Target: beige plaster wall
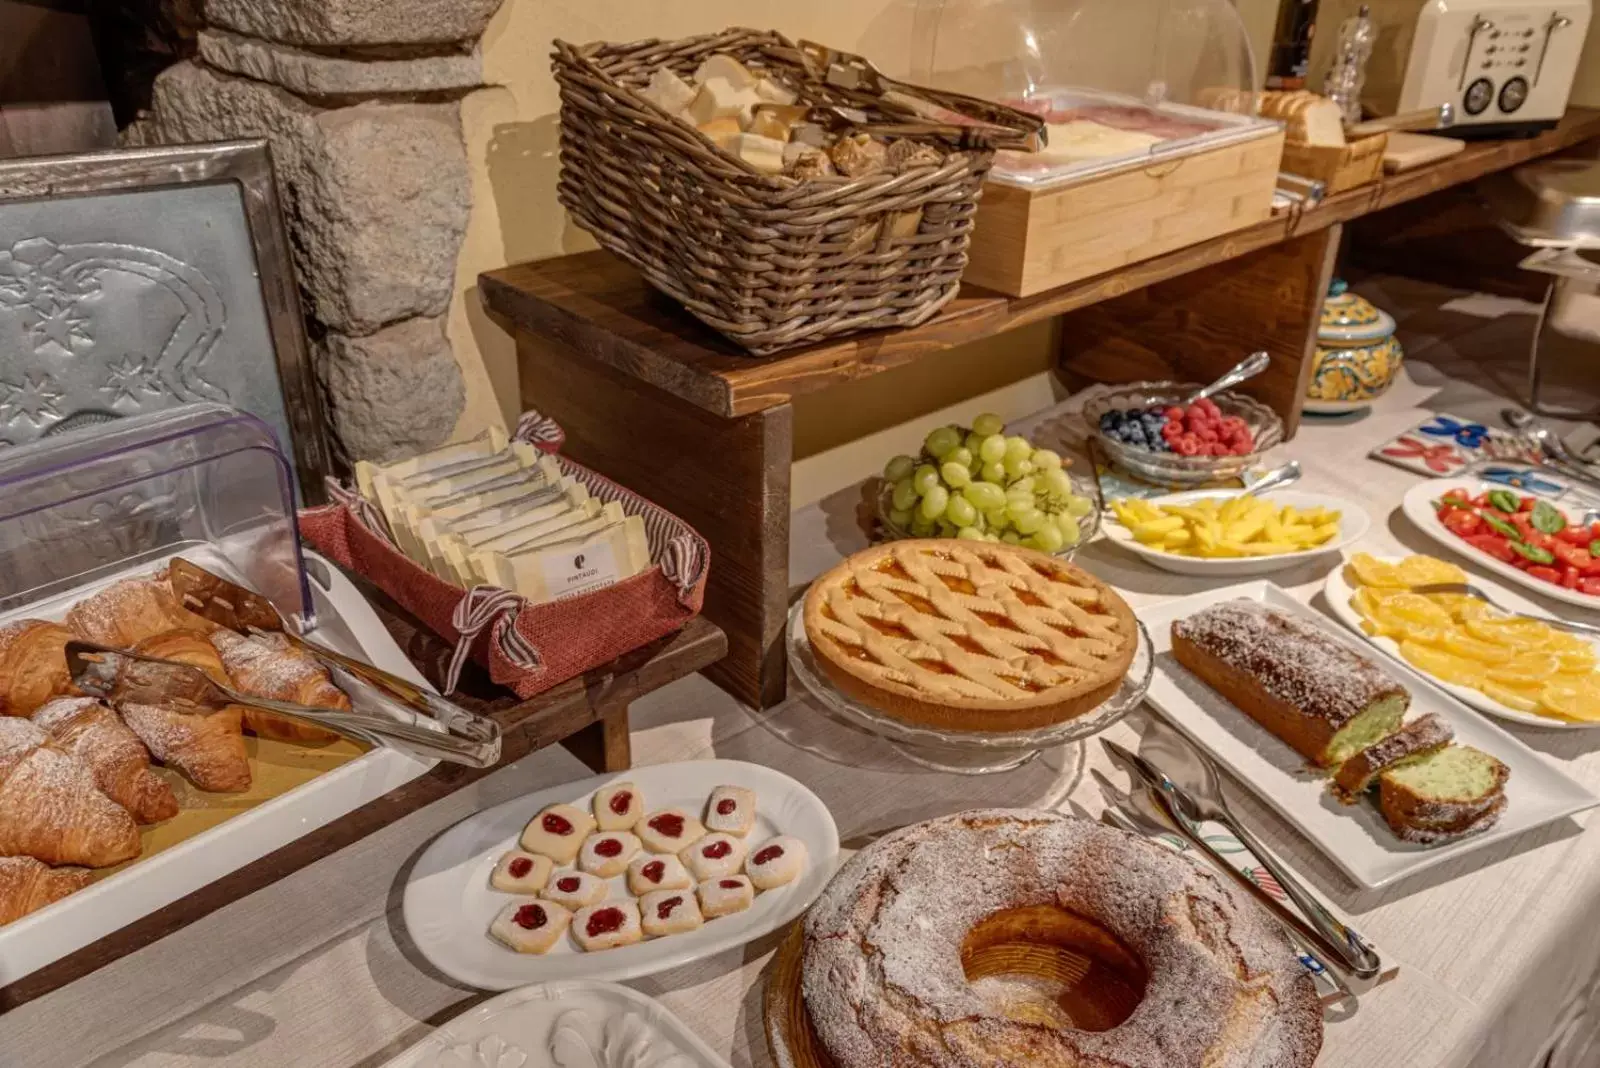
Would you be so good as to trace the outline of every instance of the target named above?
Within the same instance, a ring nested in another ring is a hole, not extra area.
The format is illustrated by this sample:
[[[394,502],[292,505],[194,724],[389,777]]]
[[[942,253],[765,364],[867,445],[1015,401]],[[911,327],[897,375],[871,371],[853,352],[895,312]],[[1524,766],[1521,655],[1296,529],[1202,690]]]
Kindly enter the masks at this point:
[[[892,74],[909,71],[918,0],[810,0],[803,4],[724,0],[506,0],[482,40],[485,76],[493,88],[472,94],[463,104],[464,130],[473,171],[473,207],[459,264],[448,332],[465,369],[469,400],[457,433],[470,436],[490,421],[514,418],[520,403],[515,353],[510,337],[482,313],[475,286],[478,272],[513,262],[549,257],[594,247],[586,234],[571,225],[556,201],[558,93],[549,72],[549,44],[555,37],[577,42],[681,36],[740,25],[775,28],[793,37],[810,37],[865,54]],[[793,496],[797,506],[857,479],[882,464],[887,449],[913,446],[931,425],[991,408],[1009,419],[1047,404],[1058,393],[1048,374],[1055,329],[1044,324],[865,380],[796,402],[796,460]],[[1275,0],[1241,0],[1241,11],[1257,55],[1262,57],[1276,11]],[[851,444],[865,428],[887,424],[893,427]]]

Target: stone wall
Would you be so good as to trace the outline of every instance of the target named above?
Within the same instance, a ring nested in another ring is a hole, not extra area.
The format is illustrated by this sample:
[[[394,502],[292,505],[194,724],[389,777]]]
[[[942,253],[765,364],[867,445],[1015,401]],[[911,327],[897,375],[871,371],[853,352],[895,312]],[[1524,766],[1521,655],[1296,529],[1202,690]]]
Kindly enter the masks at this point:
[[[440,444],[453,433],[466,401],[462,372],[444,332],[471,201],[471,183],[461,124],[460,97],[483,84],[477,41],[501,0],[206,0],[196,55],[165,70],[155,81],[150,111],[124,132],[129,143],[173,143],[263,136],[270,141],[308,321],[308,334],[338,451],[347,459],[388,460]]]

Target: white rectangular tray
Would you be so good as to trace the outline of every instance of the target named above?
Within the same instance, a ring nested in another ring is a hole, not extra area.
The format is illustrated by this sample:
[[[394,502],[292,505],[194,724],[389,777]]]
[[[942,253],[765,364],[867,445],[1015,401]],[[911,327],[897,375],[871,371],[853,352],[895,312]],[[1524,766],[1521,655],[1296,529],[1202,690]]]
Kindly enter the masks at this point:
[[[1511,769],[1506,788],[1508,804],[1498,825],[1482,833],[1430,848],[1398,840],[1370,801],[1347,807],[1332,797],[1324,774],[1309,767],[1305,759],[1177,663],[1171,652],[1171,623],[1217,603],[1239,597],[1262,602],[1315,625],[1335,641],[1372,660],[1374,655],[1364,642],[1262,579],[1166,602],[1137,613],[1150,630],[1156,665],[1147,700],[1168,720],[1313,841],[1343,871],[1364,888],[1378,888],[1461,855],[1600,804],[1600,798],[1559,771],[1530,748],[1404,665],[1378,660],[1411,695],[1411,717],[1435,711],[1453,726],[1457,741],[1495,755]]]
[[[213,828],[77,892],[47,908],[0,928],[0,988],[17,980],[263,856],[422,775],[436,763],[390,748],[375,748],[364,755],[278,797],[239,814]],[[309,550],[304,551],[319,626],[307,637],[423,686],[428,685],[404,655],[358,590],[332,565]],[[128,575],[151,573],[162,561],[151,561],[84,587],[5,614],[0,621],[30,617],[60,620],[75,601]],[[179,554],[236,580],[219,557],[199,548]],[[352,701],[360,708],[362,696],[352,693]]]

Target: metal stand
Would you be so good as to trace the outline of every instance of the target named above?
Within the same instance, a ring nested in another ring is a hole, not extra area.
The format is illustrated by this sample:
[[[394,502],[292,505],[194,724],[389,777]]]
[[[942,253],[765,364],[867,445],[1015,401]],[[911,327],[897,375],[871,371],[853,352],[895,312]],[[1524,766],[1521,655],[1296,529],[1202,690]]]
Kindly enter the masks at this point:
[[[1540,364],[1541,346],[1552,306],[1570,290],[1593,294],[1596,290],[1595,283],[1586,283],[1565,275],[1556,275],[1551,278],[1538,317],[1530,346],[1528,376],[1528,409],[1536,415],[1573,420],[1585,420],[1600,418],[1600,408],[1580,410],[1545,405],[1540,401],[1542,373]],[[1596,346],[1596,379],[1600,381],[1600,346]]]

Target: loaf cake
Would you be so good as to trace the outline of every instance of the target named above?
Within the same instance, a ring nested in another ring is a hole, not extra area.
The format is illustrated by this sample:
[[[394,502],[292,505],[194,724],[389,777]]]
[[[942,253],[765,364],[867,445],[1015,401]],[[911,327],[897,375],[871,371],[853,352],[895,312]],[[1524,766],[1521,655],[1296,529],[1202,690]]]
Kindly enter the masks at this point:
[[[1437,713],[1428,713],[1356,754],[1340,765],[1334,777],[1333,792],[1344,804],[1355,804],[1370,788],[1381,772],[1404,761],[1441,750],[1453,740],[1454,731]]]
[[[1220,603],[1171,625],[1172,652],[1180,664],[1306,758],[1323,768],[1339,764],[1396,731],[1409,705],[1409,694],[1372,662],[1308,623],[1262,603],[1242,598]]]
[[[1500,760],[1471,746],[1451,745],[1428,755],[1416,757],[1384,770],[1379,777],[1381,811],[1394,833],[1403,840],[1423,844],[1434,844],[1488,829],[1496,822],[1506,803],[1504,788],[1510,770]]]

